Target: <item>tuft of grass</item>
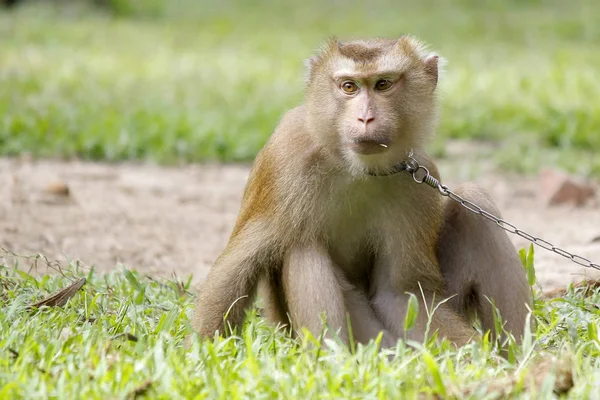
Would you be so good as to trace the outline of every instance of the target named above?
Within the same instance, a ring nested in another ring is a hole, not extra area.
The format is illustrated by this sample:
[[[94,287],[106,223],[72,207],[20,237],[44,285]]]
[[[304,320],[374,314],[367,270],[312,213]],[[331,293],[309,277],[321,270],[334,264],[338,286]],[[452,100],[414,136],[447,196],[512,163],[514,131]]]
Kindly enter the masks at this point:
[[[553,398],[553,388],[570,387],[569,379],[574,378],[574,385],[566,396],[570,398],[589,398],[600,389],[600,368],[597,361],[600,351],[598,334],[600,290],[570,287],[562,297],[549,300],[536,299],[532,315],[536,322],[533,341],[525,341],[520,347],[510,343],[508,359],[501,357],[492,343],[485,339],[456,350],[446,342],[406,343],[400,340],[395,349],[379,352],[377,342],[345,348],[333,340],[321,347],[317,338],[291,339],[283,330],[274,328],[258,317],[256,309],[252,311],[242,331],[231,337],[200,340],[194,335],[187,348],[184,339],[191,333],[190,320],[193,297],[189,283],[166,279],[153,279],[124,268],[103,275],[72,266],[61,273],[36,277],[13,267],[2,266],[0,271],[0,398],[190,398],[404,398],[490,398],[510,394],[526,398]],[[63,307],[46,307],[30,310],[28,306],[67,286],[78,278],[86,278],[87,284]],[[569,359],[568,367],[551,369],[530,385],[546,358]]]
[[[234,0],[219,3],[187,0],[163,1],[109,0],[106,8],[97,8],[89,1],[29,1],[0,16],[0,154],[15,155],[27,152],[43,157],[75,157],[98,160],[143,160],[166,163],[210,160],[250,161],[260,149],[284,112],[302,101],[304,60],[330,34],[344,38],[414,34],[428,42],[450,61],[440,82],[442,111],[439,135],[433,146],[442,153],[446,139],[482,140],[497,143],[495,161],[503,168],[533,172],[542,164],[555,164],[583,174],[599,174],[600,158],[592,156],[600,149],[600,111],[600,85],[597,76],[600,4],[593,0],[576,0],[568,4],[557,0],[524,2],[493,0],[478,2],[468,0],[407,2],[387,0],[338,2],[331,0],[292,3],[269,0],[258,2]]]

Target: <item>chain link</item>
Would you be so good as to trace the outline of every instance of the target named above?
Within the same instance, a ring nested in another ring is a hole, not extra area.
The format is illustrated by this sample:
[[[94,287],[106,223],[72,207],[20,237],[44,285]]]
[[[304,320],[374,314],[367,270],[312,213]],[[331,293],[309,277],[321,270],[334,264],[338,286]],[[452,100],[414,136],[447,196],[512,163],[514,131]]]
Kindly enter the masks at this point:
[[[600,265],[592,262],[589,259],[576,255],[556,246],[549,242],[519,229],[514,225],[484,210],[479,206],[455,193],[449,189],[446,185],[442,185],[435,177],[431,176],[429,170],[425,167],[420,165],[413,157],[411,152],[408,156],[408,160],[402,163],[397,167],[397,171],[406,171],[411,174],[415,182],[419,184],[425,183],[432,188],[437,188],[441,194],[460,204],[464,208],[493,222],[499,227],[506,231],[519,236],[538,246],[562,256],[579,265],[600,270]]]

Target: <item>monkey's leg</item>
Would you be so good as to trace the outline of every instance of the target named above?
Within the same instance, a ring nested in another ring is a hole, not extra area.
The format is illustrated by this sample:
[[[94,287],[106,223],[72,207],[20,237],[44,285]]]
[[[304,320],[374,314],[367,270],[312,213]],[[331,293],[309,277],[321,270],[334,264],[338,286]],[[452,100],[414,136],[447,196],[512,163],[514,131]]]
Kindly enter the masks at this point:
[[[328,253],[327,249],[320,245],[311,245],[290,249],[285,257],[282,275],[283,285],[286,301],[292,324],[296,331],[305,326],[317,339],[323,330],[322,315],[325,316],[327,325],[337,334],[344,343],[348,344],[348,332],[346,320],[346,310],[342,285],[338,275],[338,268],[333,262]],[[328,334],[331,338],[331,330]]]
[[[373,308],[376,314],[388,329],[400,337],[421,342],[425,339],[426,333],[430,338],[436,330],[440,338],[445,338],[459,346],[466,344],[476,335],[475,330],[468,324],[467,320],[456,313],[448,304],[443,302],[445,298],[432,289],[440,285],[442,279],[441,274],[438,280],[431,276],[440,274],[437,265],[424,261],[426,251],[419,251],[415,243],[412,260],[407,255],[401,256],[402,249],[385,256],[376,262],[373,278]],[[408,293],[415,294],[419,308],[415,324],[409,331],[405,331],[404,321],[407,314],[410,297]],[[403,277],[413,277],[410,281],[406,281]]]
[[[436,331],[439,338],[445,338],[459,347],[466,344],[475,337],[476,333],[464,318],[460,316],[446,304],[439,304],[443,299],[430,293],[425,293],[424,301],[418,288],[411,291],[418,299],[419,308],[415,326],[406,333],[404,329],[404,321],[408,307],[409,295],[397,294],[390,291],[381,291],[376,294],[376,313],[381,316],[389,330],[401,337],[423,343],[426,333],[430,338]],[[431,315],[430,320],[427,309]]]
[[[505,330],[512,333],[518,341],[522,337],[531,300],[530,289],[527,284],[526,275],[517,253],[506,232],[490,221],[465,209],[455,202],[447,201],[445,208],[445,218],[438,244],[438,255],[442,271],[447,287],[447,296],[456,295],[450,302],[458,313],[469,316],[477,315],[485,331],[489,330],[495,336],[493,309],[486,296],[493,300],[503,319]],[[456,190],[457,194],[473,202],[501,219],[500,213],[490,196],[475,184],[464,184]]]
[[[389,331],[377,317],[374,312],[366,293],[358,288],[354,287],[350,287],[345,292],[345,296],[346,306],[349,312],[352,332],[355,341],[366,345],[370,340],[374,340],[382,331],[381,348],[390,348],[395,346],[398,340],[398,336]]]

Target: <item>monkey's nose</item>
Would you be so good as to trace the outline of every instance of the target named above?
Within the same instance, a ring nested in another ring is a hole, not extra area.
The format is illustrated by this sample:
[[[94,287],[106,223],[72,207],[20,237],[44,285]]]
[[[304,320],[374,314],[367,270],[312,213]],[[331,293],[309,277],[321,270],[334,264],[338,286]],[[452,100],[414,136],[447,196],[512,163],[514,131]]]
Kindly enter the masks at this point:
[[[359,118],[357,119],[362,123],[366,125],[374,120],[374,117],[369,114],[366,115],[357,117]]]

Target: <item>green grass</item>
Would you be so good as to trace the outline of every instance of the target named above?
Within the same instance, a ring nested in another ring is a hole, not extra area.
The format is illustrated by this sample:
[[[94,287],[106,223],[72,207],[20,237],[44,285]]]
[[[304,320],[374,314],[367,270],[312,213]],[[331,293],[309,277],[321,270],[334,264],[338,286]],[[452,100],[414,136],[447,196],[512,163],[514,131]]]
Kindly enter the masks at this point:
[[[570,359],[575,383],[567,398],[589,398],[600,390],[600,343],[598,335],[600,293],[596,289],[585,295],[581,289],[571,289],[564,297],[550,301],[536,300],[533,316],[537,324],[534,342],[519,346],[511,345],[508,359],[502,358],[488,341],[480,341],[457,350],[445,343],[437,344],[432,341],[412,348],[400,341],[395,349],[380,353],[375,342],[351,351],[333,343],[330,348],[309,346],[315,339],[293,340],[282,331],[273,329],[253,312],[241,333],[227,339],[199,340],[195,336],[188,349],[183,343],[189,332],[193,298],[188,282],[151,279],[131,270],[123,269],[102,275],[72,265],[63,269],[64,275],[56,274],[34,277],[24,272],[28,265],[26,261],[19,270],[12,267],[0,267],[0,398],[87,398],[91,399],[120,398],[208,398],[212,399],[271,398],[334,398],[347,399],[370,398],[414,398],[418,395],[481,399],[487,390],[510,376],[516,382],[498,386],[526,398],[551,398],[554,374],[550,374],[543,385],[519,391],[519,384],[525,382],[539,366],[540,357],[547,355]],[[78,277],[87,277],[87,284],[63,307],[27,308],[32,304],[66,286]]]
[[[583,174],[600,173],[600,158],[591,156],[600,150],[600,82],[597,78],[600,4],[594,0],[482,1],[473,0],[404,2],[388,0],[336,2],[329,0],[309,0],[298,2],[232,0],[220,2],[114,0],[114,14],[87,6],[85,2],[41,2],[32,0],[10,12],[0,13],[0,154],[15,155],[26,151],[42,157],[66,156],[102,160],[148,160],[156,162],[207,161],[250,161],[269,136],[282,113],[303,100],[303,61],[325,37],[396,36],[409,32],[424,39],[450,61],[441,83],[442,121],[433,150],[442,157],[445,141],[452,138],[497,141],[496,162],[502,167],[533,172],[542,164],[557,164]]]

